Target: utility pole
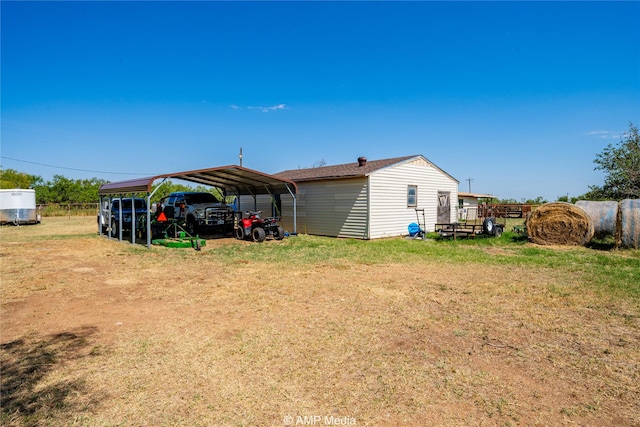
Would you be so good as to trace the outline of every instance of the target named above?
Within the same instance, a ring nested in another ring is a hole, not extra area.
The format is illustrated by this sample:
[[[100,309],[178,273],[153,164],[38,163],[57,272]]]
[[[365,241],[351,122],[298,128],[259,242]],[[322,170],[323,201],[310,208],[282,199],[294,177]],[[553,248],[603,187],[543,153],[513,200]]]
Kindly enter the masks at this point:
[[[475,179],[469,178],[468,178],[465,180],[469,182],[468,183],[469,193],[471,193],[471,182]]]
[[[240,167],[242,167],[243,157],[243,151],[241,146],[238,158],[239,156]]]

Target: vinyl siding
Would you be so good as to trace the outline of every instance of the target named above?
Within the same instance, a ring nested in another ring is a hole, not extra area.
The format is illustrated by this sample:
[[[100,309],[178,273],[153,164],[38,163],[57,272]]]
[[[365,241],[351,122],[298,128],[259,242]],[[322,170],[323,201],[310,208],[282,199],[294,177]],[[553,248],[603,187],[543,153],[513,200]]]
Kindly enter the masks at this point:
[[[297,230],[294,230],[293,211],[293,197],[289,194],[281,194],[281,211],[280,215],[281,219],[280,223],[287,232],[292,233]],[[263,212],[263,216],[272,216],[272,200],[270,195],[258,195],[256,198],[256,210],[260,210]],[[240,196],[240,211],[242,212],[254,210],[254,198],[251,196]],[[298,211],[297,215],[299,225],[301,215],[299,195],[297,195]],[[302,212],[303,217],[305,214],[304,209]],[[299,226],[298,224],[298,232],[300,232]]]
[[[297,206],[297,229],[298,233],[338,237],[346,237],[364,239],[368,239],[367,214],[367,178],[352,178],[354,179],[333,180],[298,183]],[[293,230],[292,205],[292,196],[282,194],[283,225],[286,230]]]
[[[262,217],[268,217],[273,216],[272,199],[270,195],[257,195],[254,203],[254,196],[240,196],[238,211],[243,213],[249,211],[262,211]]]
[[[394,165],[372,173],[370,177],[370,239],[404,235],[408,234],[408,225],[413,222],[418,222],[415,207],[407,207],[407,185],[417,185],[417,208],[425,210],[426,232],[433,232],[436,221],[438,201],[437,197],[438,191],[450,191],[451,215],[451,222],[455,221],[457,214],[457,191],[458,183],[453,179],[422,159],[416,159],[415,161]],[[422,214],[419,223],[423,223]]]
[[[417,208],[425,208],[426,231],[430,232],[434,230],[437,216],[438,191],[446,191],[450,193],[450,218],[453,223],[457,217],[458,195],[458,182],[421,156],[408,161],[397,163],[375,171],[366,177],[302,181],[297,182],[298,191],[296,195],[297,211],[297,232],[303,234],[369,239],[408,235],[408,225],[413,222],[417,222],[415,207],[407,207],[407,185],[417,185]],[[293,232],[293,197],[289,194],[281,194],[282,205],[281,222],[286,231]],[[257,208],[266,214],[271,212],[271,196],[257,196]],[[254,210],[253,198],[246,196],[241,199],[241,210]],[[421,215],[419,222],[423,222]]]

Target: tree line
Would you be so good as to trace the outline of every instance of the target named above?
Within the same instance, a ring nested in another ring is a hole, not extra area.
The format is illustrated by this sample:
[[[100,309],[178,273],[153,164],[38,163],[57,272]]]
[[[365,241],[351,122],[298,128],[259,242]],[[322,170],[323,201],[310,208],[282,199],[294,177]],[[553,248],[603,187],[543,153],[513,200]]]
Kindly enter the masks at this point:
[[[587,193],[569,200],[567,196],[559,196],[558,201],[574,202],[578,200],[620,200],[628,198],[640,198],[640,139],[637,126],[630,122],[629,129],[617,143],[609,143],[602,152],[596,155],[594,169],[603,171],[605,175],[603,186],[591,185]],[[99,198],[98,193],[99,187],[109,181],[97,178],[85,179],[72,179],[56,174],[51,181],[45,181],[39,176],[29,174],[11,169],[4,169],[0,168],[0,188],[5,189],[19,188],[24,189],[34,189],[36,193],[36,203],[40,204],[63,203],[78,204],[85,203],[95,203]],[[223,198],[219,190],[201,186],[194,188],[167,180],[163,184],[163,190],[161,195],[157,194],[153,197],[158,199],[165,194],[176,191],[200,191],[213,193],[218,199]],[[548,202],[541,197],[524,201],[517,201],[513,199],[502,199],[499,203],[515,203],[542,204]]]
[[[34,189],[36,193],[36,203],[41,204],[64,203],[79,204],[84,203],[95,203],[98,199],[98,191],[99,187],[108,181],[96,178],[86,179],[72,179],[59,175],[55,175],[51,181],[44,181],[42,177],[21,172],[11,169],[0,169],[0,188],[7,189],[19,188],[24,189]]]
[[[95,178],[87,179],[72,179],[56,174],[51,181],[45,181],[39,176],[29,174],[11,169],[0,169],[0,189],[34,189],[36,194],[36,204],[77,204],[96,203],[99,199],[98,191],[101,185],[108,183],[107,180]],[[192,187],[167,180],[162,184],[163,191],[155,194],[151,202],[156,202],[163,196],[172,192],[183,191],[189,191],[210,192],[220,200],[222,196],[220,190],[202,186]],[[139,197],[147,197],[143,194],[138,194]],[[153,189],[159,184],[152,186]]]

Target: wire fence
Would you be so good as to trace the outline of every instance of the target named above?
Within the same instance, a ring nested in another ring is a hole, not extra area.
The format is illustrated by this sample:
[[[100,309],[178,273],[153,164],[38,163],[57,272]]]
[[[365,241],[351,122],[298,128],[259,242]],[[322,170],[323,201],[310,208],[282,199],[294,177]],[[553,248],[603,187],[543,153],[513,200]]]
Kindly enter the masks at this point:
[[[65,217],[94,216],[98,213],[99,203],[61,203],[59,204],[42,204],[37,206],[38,213],[43,217]]]

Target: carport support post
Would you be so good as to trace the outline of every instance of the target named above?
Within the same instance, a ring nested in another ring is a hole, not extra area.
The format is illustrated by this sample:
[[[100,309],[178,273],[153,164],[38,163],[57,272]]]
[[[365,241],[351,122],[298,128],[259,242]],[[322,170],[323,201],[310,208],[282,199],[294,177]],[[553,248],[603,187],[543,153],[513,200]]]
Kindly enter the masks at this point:
[[[98,232],[100,237],[102,237],[103,233],[102,232],[103,228],[102,225],[103,221],[104,221],[102,208],[103,204],[103,196],[99,196],[98,215]]]
[[[136,224],[136,219],[135,198],[135,194],[131,193],[132,214],[131,221],[131,243],[135,245]]]
[[[167,180],[166,176],[151,193],[147,190],[147,248],[150,249],[151,247],[151,199],[157,190],[161,188],[162,184]]]
[[[114,197],[110,196],[109,195],[108,202],[108,209],[109,213],[107,227],[109,240],[113,237],[114,237],[112,228],[113,214],[112,210]]]
[[[289,186],[288,184],[285,184],[286,187],[293,199],[293,234],[297,236],[297,200],[296,196]]]
[[[122,194],[119,194],[118,197],[119,202],[118,204],[119,214],[118,239],[120,241],[122,241],[122,199]]]
[[[147,210],[146,231],[146,235],[147,241],[146,245],[149,250],[151,246],[151,196],[149,192],[147,192]]]
[[[274,210],[273,208],[276,204],[275,205],[275,200],[273,195],[270,191],[267,185],[266,184],[264,185],[265,189],[269,195],[270,196],[272,208],[271,207],[271,212],[272,214]],[[274,216],[279,216],[277,215],[271,215]]]
[[[257,194],[256,194],[253,192],[251,190],[248,186],[245,185],[245,187],[248,193],[252,196],[254,200],[254,204],[253,211],[257,211]]]

